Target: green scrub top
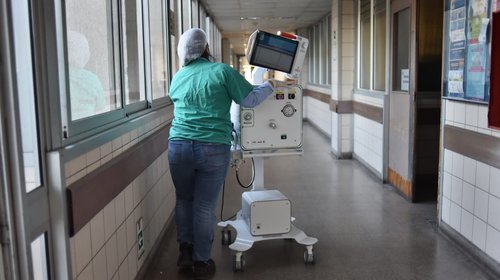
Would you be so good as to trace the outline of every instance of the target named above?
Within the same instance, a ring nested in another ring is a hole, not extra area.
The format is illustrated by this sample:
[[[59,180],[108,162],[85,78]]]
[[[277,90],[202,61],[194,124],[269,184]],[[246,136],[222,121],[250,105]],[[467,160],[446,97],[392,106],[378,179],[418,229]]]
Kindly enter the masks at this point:
[[[170,96],[174,104],[174,118],[170,131],[170,135],[169,139],[174,140],[186,139],[212,143],[231,144],[231,133],[232,127],[230,117],[230,107],[233,100],[238,104],[253,90],[253,86],[239,73],[228,65],[221,63],[213,63],[204,58],[198,58],[185,66],[175,74],[170,87]]]

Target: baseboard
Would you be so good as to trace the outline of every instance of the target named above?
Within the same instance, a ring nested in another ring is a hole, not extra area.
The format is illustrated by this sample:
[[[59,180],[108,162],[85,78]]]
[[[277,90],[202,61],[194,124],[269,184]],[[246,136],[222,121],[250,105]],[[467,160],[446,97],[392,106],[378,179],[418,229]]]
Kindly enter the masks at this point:
[[[481,250],[450,226],[443,222],[440,222],[438,227],[439,231],[446,239],[455,244],[462,252],[470,257],[481,269],[484,272],[493,279],[500,279],[500,263],[497,262],[491,257]]]

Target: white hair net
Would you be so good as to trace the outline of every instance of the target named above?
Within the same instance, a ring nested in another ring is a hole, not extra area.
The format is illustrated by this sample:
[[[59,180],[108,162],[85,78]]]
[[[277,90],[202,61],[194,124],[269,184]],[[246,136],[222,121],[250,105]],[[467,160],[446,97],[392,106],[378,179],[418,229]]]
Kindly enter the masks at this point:
[[[88,41],[84,35],[80,33],[75,31],[69,30],[68,33],[68,61],[70,66],[78,68],[83,68],[88,62],[90,58],[90,50]]]
[[[207,41],[205,32],[201,29],[197,28],[193,28],[186,31],[181,35],[178,46],[177,50],[180,61],[181,66],[185,65],[194,60],[200,57],[204,52],[208,43]]]

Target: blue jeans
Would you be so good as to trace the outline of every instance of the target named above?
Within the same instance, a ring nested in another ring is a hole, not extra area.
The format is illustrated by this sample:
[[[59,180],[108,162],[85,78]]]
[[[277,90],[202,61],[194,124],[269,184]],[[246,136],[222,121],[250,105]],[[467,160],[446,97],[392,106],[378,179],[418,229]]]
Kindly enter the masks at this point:
[[[216,220],[215,211],[221,187],[225,179],[230,159],[230,145],[207,143],[189,140],[169,140],[168,155],[170,170],[176,192],[175,218],[177,229],[177,242],[193,244],[193,261],[208,261],[210,258]]]

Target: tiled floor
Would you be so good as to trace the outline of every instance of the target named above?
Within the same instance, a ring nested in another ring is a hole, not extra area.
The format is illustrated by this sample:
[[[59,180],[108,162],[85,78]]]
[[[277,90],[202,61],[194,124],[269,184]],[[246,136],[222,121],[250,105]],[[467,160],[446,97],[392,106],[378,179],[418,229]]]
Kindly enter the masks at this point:
[[[294,224],[309,235],[320,239],[314,248],[316,263],[312,265],[305,265],[303,259],[304,247],[292,241],[274,240],[257,243],[248,251],[244,253],[245,263],[244,272],[232,272],[232,251],[226,246],[221,245],[221,233],[217,228],[212,254],[217,266],[216,279],[385,279],[489,279],[473,261],[436,230],[436,203],[412,204],[405,200],[390,187],[386,186],[354,160],[336,160],[330,155],[329,140],[314,128],[306,124],[304,128],[304,155],[300,157],[279,157],[267,159],[265,163],[265,185],[278,189],[292,201],[292,212],[296,220]],[[191,273],[179,273],[176,267],[177,247],[173,228],[163,241],[161,253],[151,266],[145,279],[191,279]],[[241,207],[240,195],[243,190],[237,186],[233,170],[229,171],[225,194],[224,218],[228,218]],[[241,174],[242,181],[248,181],[249,174]],[[248,163],[241,168],[248,171],[250,167]]]

